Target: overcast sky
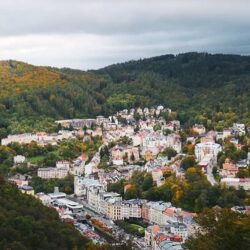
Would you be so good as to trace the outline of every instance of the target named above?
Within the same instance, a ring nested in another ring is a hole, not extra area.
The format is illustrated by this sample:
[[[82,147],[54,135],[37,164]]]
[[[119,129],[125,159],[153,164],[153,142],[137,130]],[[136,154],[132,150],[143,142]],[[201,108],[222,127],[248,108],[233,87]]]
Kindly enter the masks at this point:
[[[171,53],[175,54],[190,51],[203,51],[217,53],[250,54],[250,0],[101,0],[0,0],[0,60],[13,59],[20,60],[37,65],[45,65],[83,69],[90,69],[99,68],[113,63]]]

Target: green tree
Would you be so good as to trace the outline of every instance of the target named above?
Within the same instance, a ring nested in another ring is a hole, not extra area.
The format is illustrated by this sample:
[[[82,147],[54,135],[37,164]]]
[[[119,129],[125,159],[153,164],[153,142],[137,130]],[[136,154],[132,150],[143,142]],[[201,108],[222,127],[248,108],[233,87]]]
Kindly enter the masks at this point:
[[[235,175],[239,178],[249,178],[250,176],[250,167],[249,167],[245,169],[243,168],[239,168],[238,173]]]
[[[125,192],[124,197],[126,200],[139,198],[139,190],[137,186],[133,186],[131,187]]]
[[[238,249],[240,250],[249,249],[250,245],[250,217],[242,214],[233,212],[229,209],[205,209],[198,217],[196,220],[198,224],[199,228],[196,232],[195,235],[188,238],[184,245],[184,249],[191,250],[201,250],[205,249],[210,250],[233,250]]]
[[[153,181],[152,174],[146,174],[144,177],[144,179],[142,185],[142,190],[145,191],[146,191],[153,187]]]
[[[188,168],[196,166],[196,164],[195,157],[193,156],[188,156],[184,158],[181,162],[181,168],[183,168],[185,170],[189,169]]]
[[[117,182],[113,183],[109,183],[107,187],[108,192],[115,192],[121,194],[123,197],[124,193],[125,179],[122,179]]]
[[[155,131],[161,130],[161,128],[160,124],[156,124],[156,126],[155,124],[153,128],[154,130]]]
[[[170,158],[171,160],[171,158],[176,156],[177,154],[177,153],[173,148],[169,147],[165,149],[164,150],[162,153],[163,156],[167,156],[169,160]]]
[[[59,159],[60,161],[60,158],[56,153],[50,152],[48,154],[47,153],[45,157],[44,164],[47,166],[52,167],[56,166],[56,163]]]

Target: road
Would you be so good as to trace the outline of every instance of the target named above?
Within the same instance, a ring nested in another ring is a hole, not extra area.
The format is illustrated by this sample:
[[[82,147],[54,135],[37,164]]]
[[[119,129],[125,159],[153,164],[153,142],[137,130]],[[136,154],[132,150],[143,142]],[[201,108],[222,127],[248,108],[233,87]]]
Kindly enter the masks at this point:
[[[207,178],[208,180],[211,184],[213,187],[216,183],[217,185],[217,183],[212,172],[212,168],[214,167],[208,167],[207,170]]]

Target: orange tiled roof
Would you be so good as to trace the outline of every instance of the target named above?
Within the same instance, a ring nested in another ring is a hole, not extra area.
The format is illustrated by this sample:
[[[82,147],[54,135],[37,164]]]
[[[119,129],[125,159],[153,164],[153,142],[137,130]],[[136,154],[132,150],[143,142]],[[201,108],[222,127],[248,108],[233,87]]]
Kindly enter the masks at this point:
[[[173,216],[175,213],[174,209],[172,208],[167,208],[164,212],[165,214]]]
[[[158,225],[154,225],[152,228],[152,233],[155,234],[160,230],[160,226]]]

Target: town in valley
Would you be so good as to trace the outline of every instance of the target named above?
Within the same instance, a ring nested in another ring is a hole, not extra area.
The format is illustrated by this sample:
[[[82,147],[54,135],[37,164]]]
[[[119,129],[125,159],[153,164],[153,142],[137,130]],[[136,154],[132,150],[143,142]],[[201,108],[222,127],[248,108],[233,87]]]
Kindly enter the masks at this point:
[[[153,107],[138,107],[122,110],[108,117],[98,116],[94,119],[81,119],[59,120],[55,122],[58,130],[53,133],[39,132],[35,133],[13,134],[2,139],[1,145],[14,150],[13,165],[8,172],[8,180],[16,185],[25,194],[34,196],[46,206],[54,208],[58,213],[62,221],[73,225],[81,234],[90,239],[96,244],[103,244],[107,242],[114,245],[130,241],[135,249],[183,249],[182,244],[199,229],[195,219],[205,206],[215,209],[226,207],[239,213],[249,214],[250,208],[245,201],[249,199],[250,183],[250,154],[248,150],[250,129],[242,123],[233,123],[231,127],[223,128],[217,131],[208,129],[202,124],[193,124],[190,128],[184,127],[176,117],[176,112],[160,105]],[[209,192],[214,190],[218,193],[217,201]],[[193,203],[187,198],[192,197]]]

